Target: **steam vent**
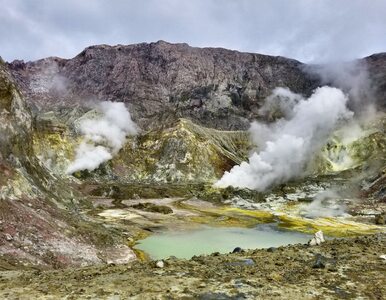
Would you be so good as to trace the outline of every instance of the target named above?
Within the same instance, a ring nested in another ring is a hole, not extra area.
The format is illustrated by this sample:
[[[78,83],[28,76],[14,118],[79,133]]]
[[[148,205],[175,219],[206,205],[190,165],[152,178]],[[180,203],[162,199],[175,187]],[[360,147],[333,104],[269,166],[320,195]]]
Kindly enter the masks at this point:
[[[0,299],[386,299],[386,88],[386,20],[386,4],[380,1],[365,5],[362,1],[318,2],[312,16],[303,1],[189,1],[70,1],[54,2],[4,1],[0,27],[5,29],[0,36],[0,144]],[[190,43],[149,42],[162,38]],[[355,21],[360,18],[368,25],[359,27]],[[96,44],[78,51],[92,42]]]

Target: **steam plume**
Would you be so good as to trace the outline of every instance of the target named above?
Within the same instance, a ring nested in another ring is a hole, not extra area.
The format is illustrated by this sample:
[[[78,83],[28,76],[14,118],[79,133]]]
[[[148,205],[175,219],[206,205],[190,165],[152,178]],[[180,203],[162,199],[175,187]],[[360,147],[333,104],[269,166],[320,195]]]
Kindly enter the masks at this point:
[[[335,191],[331,190],[326,190],[316,195],[312,202],[305,207],[302,212],[302,215],[309,218],[328,217],[334,217],[346,215],[345,210],[345,204],[338,202],[341,198]]]
[[[75,160],[71,163],[67,169],[67,173],[70,174],[82,170],[87,170],[91,171],[95,169],[101,164],[111,159],[123,146],[127,135],[134,135],[138,132],[136,124],[132,120],[129,112],[123,103],[115,102],[101,102],[96,106],[96,110],[102,115],[98,118],[81,120],[80,125],[80,131],[83,135],[84,139],[77,149]]]
[[[349,95],[350,100],[348,105],[351,110],[355,112],[357,120],[365,121],[373,118],[376,112],[376,106],[375,87],[369,75],[369,71],[366,62],[362,60],[362,61],[341,62],[332,64],[318,65],[307,65],[304,70],[311,75],[317,75],[322,83],[322,84],[329,85],[339,88]]]
[[[253,189],[263,191],[275,184],[279,184],[301,175],[314,155],[322,148],[329,136],[336,127],[340,121],[349,119],[354,114],[346,108],[348,99],[340,89],[328,87],[322,87],[315,90],[309,99],[305,99],[285,89],[275,89],[272,96],[267,99],[267,106],[272,105],[272,101],[279,103],[278,107],[282,109],[283,117],[271,125],[262,124],[257,122],[253,123],[250,130],[252,138],[259,147],[262,151],[253,153],[248,162],[244,162],[225,173],[215,186],[220,187],[230,186]],[[262,109],[263,114],[266,109]]]

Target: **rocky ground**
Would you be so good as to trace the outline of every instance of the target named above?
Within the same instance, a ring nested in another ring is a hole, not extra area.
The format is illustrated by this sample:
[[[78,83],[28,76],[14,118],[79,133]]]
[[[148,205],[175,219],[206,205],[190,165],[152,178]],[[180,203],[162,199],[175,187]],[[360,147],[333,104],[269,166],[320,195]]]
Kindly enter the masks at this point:
[[[319,246],[297,245],[285,247],[245,251],[223,255],[216,253],[206,256],[197,256],[190,260],[168,259],[158,266],[153,262],[139,262],[123,265],[110,265],[42,272],[37,270],[24,272],[12,271],[0,272],[0,298],[7,299],[176,299],[384,299],[386,292],[386,260],[380,256],[386,254],[386,234],[377,234],[358,238],[330,240]]]

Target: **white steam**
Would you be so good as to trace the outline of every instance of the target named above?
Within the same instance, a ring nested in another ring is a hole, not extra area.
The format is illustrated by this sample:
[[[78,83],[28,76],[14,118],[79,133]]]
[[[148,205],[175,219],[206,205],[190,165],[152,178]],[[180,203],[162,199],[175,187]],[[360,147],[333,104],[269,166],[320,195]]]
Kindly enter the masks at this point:
[[[323,84],[327,85],[331,85],[340,89],[349,95],[350,101],[348,105],[355,113],[357,119],[365,122],[372,119],[376,113],[376,106],[375,87],[372,82],[369,75],[368,67],[365,60],[360,61],[344,62],[331,64],[319,65],[309,65],[305,67],[305,71],[318,76]]]
[[[138,132],[136,124],[132,120],[129,112],[123,103],[117,102],[101,102],[96,106],[96,110],[100,113],[100,117],[91,119],[85,119],[80,122],[79,131],[84,137],[84,139],[76,150],[76,155],[75,159],[68,167],[66,172],[69,174],[82,170],[87,170],[91,171],[95,169],[101,164],[109,160],[121,149],[125,142],[127,135],[134,135]]]
[[[253,189],[263,191],[275,184],[280,184],[303,174],[312,158],[319,152],[326,142],[330,135],[341,121],[351,118],[353,114],[346,106],[348,99],[341,90],[329,87],[322,87],[315,90],[312,96],[307,99],[281,88],[273,90],[273,95],[266,100],[270,102],[275,101],[264,105],[268,107],[274,105],[281,110],[282,118],[270,125],[254,122],[250,129],[252,138],[259,147],[261,151],[253,153],[248,162],[244,162],[225,173],[221,179],[214,184],[218,187],[225,187],[230,186]],[[268,112],[263,106],[261,113]]]
[[[287,119],[293,116],[293,110],[297,103],[302,100],[302,96],[298,94],[292,92],[287,88],[277,87],[273,92],[266,100],[263,105],[259,110],[259,114],[264,116],[270,120],[273,120],[277,118],[283,117]]]
[[[330,190],[326,190],[316,195],[313,201],[309,205],[305,206],[301,213],[304,216],[309,218],[330,217],[335,217],[348,215],[345,212],[345,204],[341,202],[341,197],[334,191]]]

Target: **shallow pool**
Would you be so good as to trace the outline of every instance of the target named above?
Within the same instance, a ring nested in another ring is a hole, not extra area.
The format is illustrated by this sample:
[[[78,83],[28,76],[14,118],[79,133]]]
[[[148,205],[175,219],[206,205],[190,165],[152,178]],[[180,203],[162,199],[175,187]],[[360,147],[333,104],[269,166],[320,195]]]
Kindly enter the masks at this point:
[[[275,224],[266,224],[251,228],[205,227],[195,230],[172,232],[157,233],[140,241],[134,248],[144,251],[153,259],[161,259],[173,256],[180,258],[190,258],[195,255],[208,254],[215,252],[226,253],[231,252],[234,248],[239,247],[247,249],[276,247],[289,244],[306,243],[312,236],[296,232],[278,229]]]

